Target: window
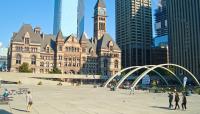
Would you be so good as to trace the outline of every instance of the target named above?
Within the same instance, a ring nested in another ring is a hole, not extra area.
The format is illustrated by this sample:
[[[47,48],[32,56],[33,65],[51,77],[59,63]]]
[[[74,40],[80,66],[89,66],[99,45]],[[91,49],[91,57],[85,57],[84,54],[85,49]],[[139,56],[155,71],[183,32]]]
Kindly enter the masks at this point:
[[[46,51],[47,51],[48,54],[50,51],[49,47],[48,46]]]
[[[44,67],[44,62],[40,62],[40,66],[43,67]]]
[[[59,48],[59,51],[62,51],[62,46],[60,44]]]
[[[29,52],[29,47],[25,47],[25,52]]]
[[[62,60],[62,55],[59,55],[58,60]]]
[[[110,46],[110,50],[113,51],[113,46]]]
[[[107,67],[108,61],[107,59],[104,59],[104,67]]]
[[[18,54],[16,57],[16,64],[21,64],[21,55]]]
[[[36,56],[33,55],[31,59],[31,63],[32,65],[36,65]]]
[[[49,62],[46,62],[46,67],[49,67]]]
[[[29,38],[25,38],[25,44],[29,44]]]
[[[114,66],[116,68],[118,68],[119,64],[120,63],[116,60],[115,59]]]

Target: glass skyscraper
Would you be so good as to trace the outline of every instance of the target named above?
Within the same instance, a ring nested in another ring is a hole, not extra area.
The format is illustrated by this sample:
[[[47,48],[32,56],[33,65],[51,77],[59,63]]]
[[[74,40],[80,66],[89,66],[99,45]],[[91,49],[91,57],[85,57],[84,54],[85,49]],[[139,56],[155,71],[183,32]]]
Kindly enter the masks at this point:
[[[63,35],[66,36],[70,35],[71,34],[76,34],[77,32],[77,12],[78,0],[55,0],[54,15],[54,19],[53,32],[54,36],[55,34],[56,36],[59,31],[62,31]]]
[[[77,37],[80,39],[85,29],[85,0],[78,0],[78,5],[77,14],[78,12],[77,17],[78,17],[77,20]]]

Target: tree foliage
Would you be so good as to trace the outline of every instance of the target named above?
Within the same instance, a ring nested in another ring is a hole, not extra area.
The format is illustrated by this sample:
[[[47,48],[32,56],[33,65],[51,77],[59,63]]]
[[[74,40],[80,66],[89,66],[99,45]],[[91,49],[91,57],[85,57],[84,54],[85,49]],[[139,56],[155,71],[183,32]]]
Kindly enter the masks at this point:
[[[48,73],[52,74],[62,74],[61,70],[56,67],[53,67],[53,70]]]
[[[24,73],[31,73],[32,71],[33,70],[29,69],[29,64],[27,63],[23,63],[19,68],[19,72]]]

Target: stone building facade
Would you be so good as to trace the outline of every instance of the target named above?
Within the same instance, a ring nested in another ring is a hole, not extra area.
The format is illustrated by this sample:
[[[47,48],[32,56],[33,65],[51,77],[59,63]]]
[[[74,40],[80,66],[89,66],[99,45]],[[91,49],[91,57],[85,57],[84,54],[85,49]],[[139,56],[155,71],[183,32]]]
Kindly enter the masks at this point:
[[[31,25],[25,24],[22,26],[18,33],[13,33],[8,54],[8,65],[9,71],[14,72],[19,72],[19,66],[23,63],[27,62],[34,73],[48,73],[52,70],[54,66],[61,70],[63,74],[100,74],[105,76],[109,76],[113,75],[121,69],[121,51],[117,44],[114,42],[108,33],[106,33],[106,11],[105,4],[103,0],[98,0],[98,1],[95,7],[94,24],[95,28],[94,33],[94,37],[89,40],[85,32],[79,40],[76,36],[72,35],[64,37],[60,31],[57,36],[44,34],[40,31],[42,30],[38,27],[33,29]]]

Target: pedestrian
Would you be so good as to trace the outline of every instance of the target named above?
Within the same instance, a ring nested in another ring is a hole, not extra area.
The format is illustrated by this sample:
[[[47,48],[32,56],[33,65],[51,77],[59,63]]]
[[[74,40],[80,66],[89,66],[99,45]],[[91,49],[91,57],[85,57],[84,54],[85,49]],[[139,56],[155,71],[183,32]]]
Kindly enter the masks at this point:
[[[8,100],[9,93],[7,89],[5,89],[3,94],[2,97],[3,95],[3,100],[6,100],[4,101]]]
[[[170,92],[168,96],[169,98],[169,109],[173,108],[173,103],[172,105],[173,97],[173,92],[171,92],[171,94]]]
[[[179,108],[180,110],[179,101],[180,100],[178,92],[176,92],[175,97],[175,111],[178,106],[178,110]]]
[[[182,110],[186,110],[188,108],[186,107],[187,101],[186,96],[183,92],[182,103]]]
[[[134,87],[130,87],[130,95],[133,94],[134,94],[135,88]]]
[[[26,95],[27,108],[27,112],[30,112],[31,110],[31,108],[33,104],[32,96],[30,91],[28,91],[28,93]]]

